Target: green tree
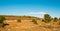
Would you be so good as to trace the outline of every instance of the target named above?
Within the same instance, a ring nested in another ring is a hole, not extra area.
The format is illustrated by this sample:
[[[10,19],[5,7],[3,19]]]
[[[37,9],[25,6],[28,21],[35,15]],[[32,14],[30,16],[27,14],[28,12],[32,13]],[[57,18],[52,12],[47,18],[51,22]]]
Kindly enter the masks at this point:
[[[51,16],[49,14],[45,14],[44,17],[44,22],[46,22],[47,23],[51,21]]]
[[[34,19],[31,21],[35,24],[37,24],[37,21]]]
[[[56,17],[54,17],[54,22],[57,22],[58,20],[58,18]]]

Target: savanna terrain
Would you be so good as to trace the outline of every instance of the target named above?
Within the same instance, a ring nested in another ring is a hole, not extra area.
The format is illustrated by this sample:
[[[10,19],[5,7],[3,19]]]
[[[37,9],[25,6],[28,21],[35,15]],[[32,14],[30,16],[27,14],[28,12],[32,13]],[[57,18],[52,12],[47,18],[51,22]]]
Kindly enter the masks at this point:
[[[5,16],[4,24],[5,23],[6,24],[10,24],[3,27],[0,27],[0,31],[60,31],[60,20],[58,19],[57,21],[53,21],[53,19],[49,22],[45,22],[43,18],[41,18],[30,16]]]

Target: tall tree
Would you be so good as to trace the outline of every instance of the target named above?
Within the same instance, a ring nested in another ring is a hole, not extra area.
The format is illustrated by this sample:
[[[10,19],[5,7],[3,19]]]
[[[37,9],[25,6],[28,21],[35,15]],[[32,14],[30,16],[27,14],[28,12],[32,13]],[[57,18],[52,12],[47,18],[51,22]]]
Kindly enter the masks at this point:
[[[51,16],[49,14],[45,14],[44,17],[44,22],[46,22],[47,23],[51,21]]]

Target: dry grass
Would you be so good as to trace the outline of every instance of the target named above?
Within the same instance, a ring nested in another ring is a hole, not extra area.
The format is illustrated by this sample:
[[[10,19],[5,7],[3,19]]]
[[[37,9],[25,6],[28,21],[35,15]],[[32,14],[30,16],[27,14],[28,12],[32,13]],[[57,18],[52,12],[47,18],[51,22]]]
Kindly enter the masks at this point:
[[[20,23],[18,22],[11,22],[7,23],[10,25],[3,28],[0,28],[1,31],[60,31],[60,25],[59,27],[58,22],[60,21],[56,22],[51,21],[50,23],[45,23],[41,21],[43,20],[37,20],[36,18],[36,20],[38,24],[34,24],[34,23],[29,21],[29,20],[24,21]]]

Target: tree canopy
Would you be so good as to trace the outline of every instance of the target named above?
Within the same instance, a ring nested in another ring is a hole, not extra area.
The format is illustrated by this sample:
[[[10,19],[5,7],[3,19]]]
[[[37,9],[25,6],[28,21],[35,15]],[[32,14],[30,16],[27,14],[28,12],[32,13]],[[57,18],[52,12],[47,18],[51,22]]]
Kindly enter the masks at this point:
[[[44,22],[50,22],[51,20],[51,16],[48,14],[44,14]]]

